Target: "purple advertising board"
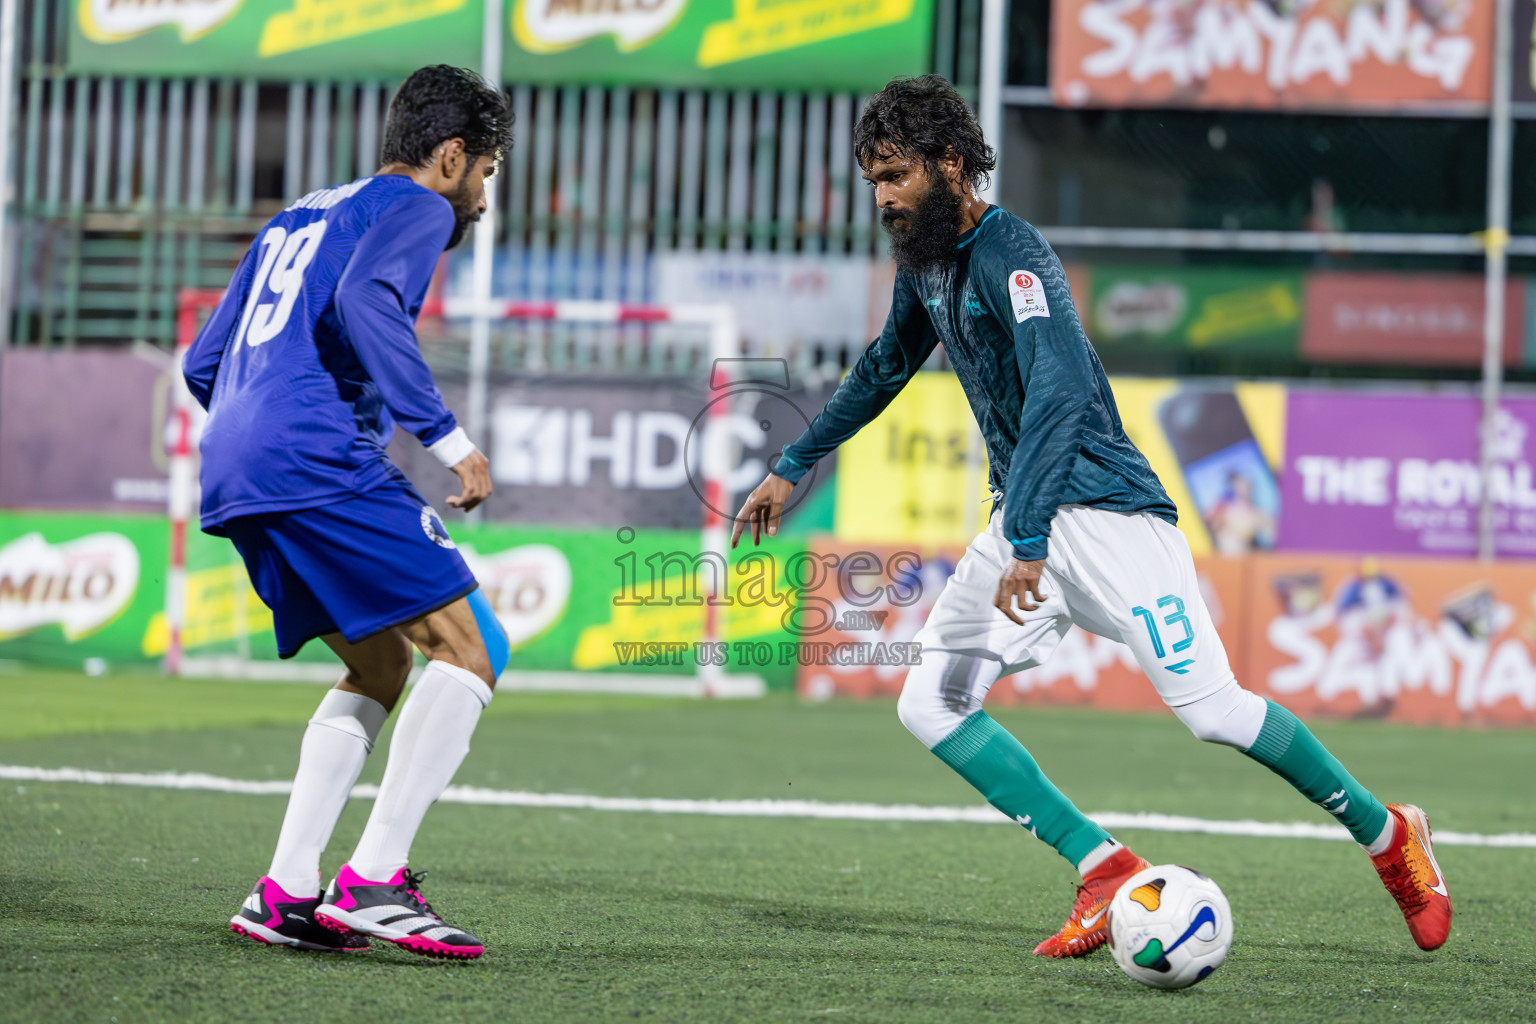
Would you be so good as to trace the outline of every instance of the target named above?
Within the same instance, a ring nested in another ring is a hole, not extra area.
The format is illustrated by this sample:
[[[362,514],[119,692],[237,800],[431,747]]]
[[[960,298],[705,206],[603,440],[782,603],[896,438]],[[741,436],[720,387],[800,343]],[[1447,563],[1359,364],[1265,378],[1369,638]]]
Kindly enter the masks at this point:
[[[1472,396],[1423,396],[1292,391],[1288,400],[1278,548],[1297,551],[1465,556],[1476,552],[1481,485],[1479,445],[1480,402]],[[1507,557],[1536,557],[1536,487],[1530,438],[1536,423],[1536,399],[1512,399],[1502,403],[1495,429],[1494,464],[1490,478],[1497,554]]]
[[[157,512],[165,510],[168,486],[164,428],[171,355],[152,349],[44,349],[12,348],[0,355],[0,507]]]

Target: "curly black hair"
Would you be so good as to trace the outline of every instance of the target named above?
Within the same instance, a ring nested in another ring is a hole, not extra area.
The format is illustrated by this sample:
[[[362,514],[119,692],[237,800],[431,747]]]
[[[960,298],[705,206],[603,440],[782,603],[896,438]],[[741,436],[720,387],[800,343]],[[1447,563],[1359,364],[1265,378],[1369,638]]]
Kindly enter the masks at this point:
[[[505,95],[475,72],[446,65],[431,65],[415,71],[401,85],[389,108],[382,150],[383,163],[402,163],[415,167],[427,166],[436,147],[448,139],[461,138],[471,160],[488,154],[500,159],[512,145],[513,112]]]
[[[931,177],[937,177],[939,161],[952,152],[961,158],[965,184],[972,188],[987,182],[997,160],[967,102],[944,77],[932,74],[918,77],[895,78],[865,105],[854,131],[854,151],[861,168],[867,169],[874,160],[902,153],[921,158]]]

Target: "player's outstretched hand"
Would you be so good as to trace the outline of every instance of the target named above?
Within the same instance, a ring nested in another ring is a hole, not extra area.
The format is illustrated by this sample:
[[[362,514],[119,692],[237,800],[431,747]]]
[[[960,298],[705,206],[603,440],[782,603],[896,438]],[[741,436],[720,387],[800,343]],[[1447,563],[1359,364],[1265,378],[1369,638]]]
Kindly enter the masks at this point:
[[[764,529],[769,536],[776,535],[784,506],[795,485],[781,477],[771,473],[749,495],[735,518],[731,538],[731,548],[736,547],[747,525],[751,524],[753,545],[759,544]]]
[[[1046,560],[1026,561],[1015,559],[1009,562],[999,581],[994,603],[1010,620],[1021,626],[1025,624],[1015,610],[1013,600],[1017,599],[1018,607],[1026,611],[1033,611],[1047,598],[1041,586],[1041,576]]]
[[[480,451],[475,450],[451,468],[459,479],[461,487],[461,495],[447,497],[447,505],[467,512],[476,507],[490,495],[493,489],[487,459]]]

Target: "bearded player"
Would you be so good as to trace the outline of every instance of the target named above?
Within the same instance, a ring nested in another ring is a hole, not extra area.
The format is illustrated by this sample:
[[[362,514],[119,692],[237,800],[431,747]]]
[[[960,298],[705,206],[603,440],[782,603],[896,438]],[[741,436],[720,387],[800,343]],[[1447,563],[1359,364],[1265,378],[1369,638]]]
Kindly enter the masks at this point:
[[[440,796],[468,751],[469,739],[508,658],[508,640],[437,514],[384,454],[395,423],[416,436],[459,480],[462,492],[447,503],[467,511],[492,491],[487,462],[447,409],[416,343],[413,324],[438,261],[485,209],[484,183],[511,142],[511,114],[503,94],[469,71],[434,65],[403,82],[388,112],[381,170],[368,177],[307,195],[273,218],[257,237],[220,303],[186,355],[184,371],[191,392],[209,412],[201,442],[202,528],[236,544],[259,596],[272,609],[279,652],[286,659],[316,637],[337,653],[347,672],[323,698],[303,737],[299,765],[270,867],[231,922],[233,931],[263,942],[322,952],[367,949],[369,935],[424,955],[473,959],[484,951],[480,938],[444,922],[420,896],[420,875],[407,869],[409,848],[428,807]],[[322,899],[318,863],[346,800],[413,664],[413,649],[428,659],[399,716],[380,790],[358,845]]]
[[[754,543],[773,533],[792,489],[813,464],[880,414],[941,343],[959,378],[988,446],[994,505],[989,525],[969,546],[920,633],[921,664],[910,669],[897,708],[903,725],[997,808],[1065,857],[1083,875],[1076,899],[1062,928],[1034,949],[1042,957],[1084,956],[1106,940],[1106,904],[1123,881],[1147,864],[1087,817],[1049,781],[1027,750],[981,708],[995,679],[1045,662],[1072,624],[1129,646],[1164,702],[1202,740],[1233,747],[1272,770],[1341,822],[1366,850],[1421,949],[1435,949],[1447,939],[1452,910],[1423,811],[1409,804],[1382,805],[1288,710],[1238,685],[1200,593],[1189,548],[1175,525],[1176,510],[1143,456],[1124,434],[1107,379],[1078,319],[1060,261],[1033,226],[977,198],[974,189],[996,162],[967,104],[943,78],[894,80],[865,107],[854,134],[855,152],[880,210],[898,268],[889,320],[805,433],[791,445],[738,513],[732,544],[750,523]]]

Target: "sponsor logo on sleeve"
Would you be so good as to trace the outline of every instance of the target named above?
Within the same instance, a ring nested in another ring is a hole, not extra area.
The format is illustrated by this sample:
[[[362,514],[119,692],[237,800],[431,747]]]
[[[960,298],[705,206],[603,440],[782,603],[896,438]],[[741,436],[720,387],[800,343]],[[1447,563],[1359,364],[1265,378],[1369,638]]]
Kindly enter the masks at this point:
[[[1016,322],[1021,323],[1033,317],[1049,317],[1050,314],[1043,284],[1034,272],[1026,270],[1015,270],[1009,274],[1009,292]]]

